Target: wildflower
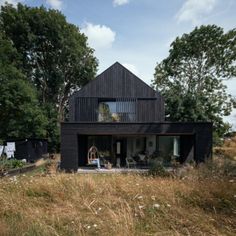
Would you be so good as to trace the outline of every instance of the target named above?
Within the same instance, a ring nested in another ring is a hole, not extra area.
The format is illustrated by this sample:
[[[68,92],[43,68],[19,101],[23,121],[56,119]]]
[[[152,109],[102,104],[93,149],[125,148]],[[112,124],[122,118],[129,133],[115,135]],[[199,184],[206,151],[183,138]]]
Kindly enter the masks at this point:
[[[235,181],[232,179],[228,181],[231,183],[233,183]]]
[[[154,200],[155,200],[155,196],[151,196],[151,199]]]
[[[74,221],[70,222],[73,224],[74,224]]]
[[[138,185],[140,184],[136,183],[137,186],[140,186]]]
[[[139,207],[138,205],[139,209],[143,209],[145,206],[140,205]]]
[[[157,203],[152,206],[155,208],[160,208],[160,204]]]
[[[171,205],[169,204],[167,204],[167,207],[171,207]]]
[[[139,195],[141,196],[136,197],[139,199],[143,199],[143,196]]]
[[[88,224],[87,229],[90,229],[92,227],[89,225]]]
[[[18,183],[17,182],[17,177],[16,176],[12,176],[14,177],[8,179],[12,182]]]
[[[96,228],[97,226],[97,224],[92,225]]]
[[[98,211],[101,211],[103,209],[100,207],[99,206]]]

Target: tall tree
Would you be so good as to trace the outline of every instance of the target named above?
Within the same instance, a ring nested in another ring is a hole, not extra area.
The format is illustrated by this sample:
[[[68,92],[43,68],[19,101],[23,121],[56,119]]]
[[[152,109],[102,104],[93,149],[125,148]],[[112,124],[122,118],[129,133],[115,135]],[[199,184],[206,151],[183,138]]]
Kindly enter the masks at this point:
[[[20,65],[19,57],[16,50],[13,47],[11,42],[5,38],[5,36],[0,33],[0,104],[0,135],[1,139],[14,138],[42,137],[46,137],[46,131],[47,119],[39,105],[36,92],[32,85],[26,79],[22,72],[18,68]]]
[[[175,121],[212,121],[214,126],[215,134],[221,136],[229,129],[229,125],[223,121],[223,116],[229,116],[236,101],[227,93],[227,89],[222,80],[231,78],[236,75],[236,69],[235,65],[236,55],[236,30],[234,29],[224,34],[223,29],[214,25],[208,25],[206,26],[196,27],[191,33],[185,34],[181,37],[177,37],[171,45],[169,52],[169,56],[156,66],[155,71],[153,85],[162,92],[165,98],[166,106],[166,113],[167,119]]]
[[[0,31],[0,83],[3,83],[3,81],[8,80],[14,78],[19,78],[23,79],[25,77],[24,76],[20,70],[21,64],[20,58],[18,53],[16,49],[13,46],[10,40],[8,40],[4,34]]]
[[[0,122],[0,137],[4,139],[11,138],[28,138],[32,137],[41,138],[45,138],[47,135],[46,129],[47,125],[47,118],[44,113],[40,107],[37,99],[36,92],[32,86],[30,85],[28,81],[20,79],[14,79],[5,81],[1,84],[0,91],[0,115],[1,113]]]
[[[58,11],[54,10],[48,10],[43,7],[29,7],[18,3],[17,9],[10,5],[6,5],[2,7],[0,15],[1,26],[6,35],[12,40],[16,48],[22,59],[23,71],[27,76],[36,86],[40,94],[40,101],[44,104],[52,104],[58,114],[58,121],[63,121],[68,98],[72,92],[85,84],[95,76],[97,65],[97,61],[93,54],[93,50],[87,44],[87,39],[84,34],[80,33],[79,28],[74,25],[67,22],[65,16]]]

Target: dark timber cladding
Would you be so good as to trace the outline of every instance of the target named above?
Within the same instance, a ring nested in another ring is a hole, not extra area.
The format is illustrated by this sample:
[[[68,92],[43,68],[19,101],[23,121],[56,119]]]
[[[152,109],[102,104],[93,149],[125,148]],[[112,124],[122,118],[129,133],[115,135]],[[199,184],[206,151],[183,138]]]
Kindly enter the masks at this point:
[[[29,138],[31,139],[10,139],[5,142],[13,142],[15,143],[15,147],[16,149],[14,154],[14,158],[21,160],[21,159],[25,159],[29,162],[33,162],[41,158],[42,158],[43,155],[47,154],[47,140],[45,139],[33,139]]]
[[[119,101],[129,102],[130,101],[134,101],[136,105],[136,113],[138,113],[134,121],[143,122],[153,122],[164,121],[164,101],[160,93],[151,88],[140,79],[120,64],[117,62],[105,71],[81,89],[73,94],[74,95],[70,98],[69,107],[69,121],[72,122],[89,121],[93,122],[97,121],[98,104],[102,100],[109,100],[113,99],[115,101],[119,104]],[[124,120],[122,121],[128,122],[128,120]]]
[[[202,161],[211,156],[212,148],[212,123],[202,122],[164,122],[165,113],[164,106],[164,100],[161,94],[149,86],[119,63],[117,62],[110,67],[97,77],[71,96],[69,100],[69,123],[61,123],[61,168],[67,170],[76,170],[80,166],[85,166],[87,163],[87,158],[88,146],[90,141],[89,137],[93,136],[102,135],[100,142],[105,142],[103,137],[109,137],[110,143],[111,156],[115,155],[113,138],[121,137],[120,142],[121,146],[125,146],[125,139],[122,140],[122,135],[127,137],[130,135],[138,137],[151,135],[155,135],[158,141],[160,136],[179,136],[179,144],[180,150],[179,155],[181,164],[188,159],[194,158],[197,163]],[[126,156],[125,151],[122,155],[121,162]]]
[[[168,123],[162,122],[164,123],[118,123],[120,124],[112,123],[62,123],[61,128],[61,153],[62,157],[61,168],[69,170],[77,170],[79,163],[79,147],[78,140],[84,135],[133,135],[144,134],[167,135],[177,135],[181,137],[182,155],[183,163],[191,154],[196,162],[202,162],[206,158],[211,157],[212,145],[212,123]],[[82,140],[81,147],[85,144]]]

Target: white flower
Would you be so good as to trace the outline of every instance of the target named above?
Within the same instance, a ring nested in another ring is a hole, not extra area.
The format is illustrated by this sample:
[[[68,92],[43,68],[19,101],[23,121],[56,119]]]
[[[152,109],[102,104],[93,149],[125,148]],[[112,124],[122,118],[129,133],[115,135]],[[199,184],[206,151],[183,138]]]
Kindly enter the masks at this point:
[[[139,195],[141,196],[136,197],[139,199],[143,199],[143,196]]]
[[[167,207],[171,207],[171,205],[169,204],[167,204]]]
[[[139,209],[143,209],[145,206],[140,205],[139,207],[138,205]]]
[[[99,206],[98,211],[101,211],[103,209],[100,207]]]
[[[154,200],[155,200],[155,196],[151,196],[151,199]]]
[[[12,181],[17,181],[17,177],[15,176],[14,175],[12,179],[14,180]]]
[[[92,227],[89,225],[88,224],[87,229],[90,229]]]
[[[160,208],[160,204],[157,203],[152,206],[155,208]]]
[[[232,179],[228,181],[231,183],[233,183],[235,181]]]
[[[96,228],[97,226],[97,224],[92,225]]]

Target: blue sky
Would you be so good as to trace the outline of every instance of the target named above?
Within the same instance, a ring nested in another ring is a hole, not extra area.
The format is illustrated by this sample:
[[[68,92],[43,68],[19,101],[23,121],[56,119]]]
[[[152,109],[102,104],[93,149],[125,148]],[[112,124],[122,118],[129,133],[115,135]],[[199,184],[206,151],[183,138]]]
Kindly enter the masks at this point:
[[[66,16],[68,21],[76,25],[87,35],[90,46],[94,48],[96,57],[99,59],[99,73],[115,62],[118,61],[136,74],[147,83],[150,84],[153,76],[155,65],[168,55],[169,45],[176,37],[188,32],[192,31],[194,27],[203,24],[216,24],[224,28],[225,31],[236,27],[236,0],[7,0],[13,4],[21,2],[31,6],[36,6],[45,5],[46,7],[60,10]],[[232,95],[236,96],[236,79],[225,82],[228,86],[228,90]],[[232,116],[226,119],[236,124],[236,119]],[[6,0],[0,0],[1,5]]]

